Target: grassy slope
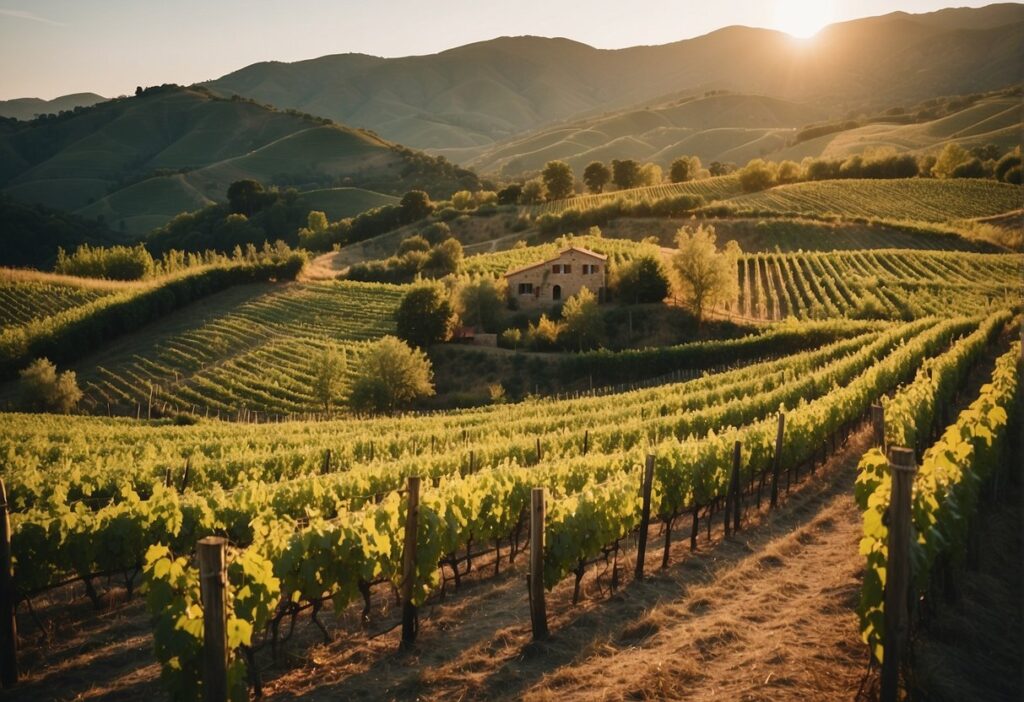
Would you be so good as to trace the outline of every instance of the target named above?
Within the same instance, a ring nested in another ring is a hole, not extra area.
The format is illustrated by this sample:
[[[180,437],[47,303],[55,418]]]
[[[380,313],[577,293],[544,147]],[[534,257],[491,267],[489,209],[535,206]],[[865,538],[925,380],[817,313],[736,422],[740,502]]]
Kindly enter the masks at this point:
[[[368,209],[387,204],[397,204],[399,200],[397,197],[359,188],[342,187],[307,191],[302,194],[302,199],[315,210],[323,211],[331,221],[353,216]]]

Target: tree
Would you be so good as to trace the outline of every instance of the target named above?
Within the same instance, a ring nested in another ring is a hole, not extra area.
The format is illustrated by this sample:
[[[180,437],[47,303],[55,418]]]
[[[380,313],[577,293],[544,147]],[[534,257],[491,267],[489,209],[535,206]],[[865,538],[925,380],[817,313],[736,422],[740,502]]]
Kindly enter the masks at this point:
[[[439,284],[425,282],[414,286],[403,298],[396,312],[397,332],[400,338],[418,347],[424,347],[447,340],[451,334],[453,322],[453,311],[443,286]]]
[[[426,252],[430,250],[431,246],[428,240],[421,235],[413,235],[403,240],[399,245],[396,255],[401,256],[411,251],[419,251]]]
[[[580,351],[598,346],[604,341],[605,335],[604,320],[595,295],[588,288],[584,287],[575,295],[569,298],[565,303],[562,310],[563,325],[562,334],[567,342],[577,347]]]
[[[800,165],[791,160],[785,160],[779,164],[777,175],[777,179],[780,184],[796,183],[800,177]]]
[[[719,176],[726,175],[733,172],[735,169],[735,164],[729,163],[724,163],[716,161],[712,161],[709,165],[709,174],[712,176]]]
[[[694,179],[701,168],[700,160],[695,156],[682,156],[673,161],[670,168],[670,180],[674,183],[682,183]]]
[[[497,191],[497,203],[503,205],[513,205],[518,203],[522,193],[523,187],[517,183],[513,183]]]
[[[676,240],[678,251],[671,260],[677,276],[681,295],[693,311],[699,325],[706,309],[720,303],[730,302],[736,298],[738,293],[737,274],[737,261],[740,253],[738,245],[733,241],[729,241],[724,252],[716,249],[716,235],[713,227],[700,225],[694,232],[684,227],[678,230]]]
[[[434,208],[427,193],[419,190],[413,190],[406,193],[402,198],[399,205],[401,212],[400,218],[403,223],[410,223],[418,221],[426,217],[432,213]]]
[[[46,358],[35,359],[27,368],[20,371],[20,379],[19,386],[21,405],[25,410],[68,413],[76,407],[83,395],[77,384],[76,374],[72,371],[65,371],[58,374],[55,365]]]
[[[434,395],[433,374],[431,363],[423,351],[412,348],[394,336],[385,336],[370,346],[359,360],[358,369],[353,379],[349,399],[350,406],[354,411],[376,413],[391,413],[409,406],[417,399]]]
[[[546,163],[541,175],[550,200],[564,199],[572,195],[574,191],[575,179],[572,168],[565,161],[554,160]]]
[[[457,239],[450,238],[431,248],[422,270],[423,275],[427,277],[438,278],[457,273],[461,270],[464,254],[462,245]]]
[[[346,368],[347,363],[345,355],[335,345],[331,344],[314,357],[311,369],[313,378],[312,387],[313,396],[324,408],[324,412],[330,412],[334,403],[340,399],[344,391]]]
[[[955,178],[986,178],[989,174],[984,164],[978,157],[974,157],[957,165],[953,170],[950,177]]]
[[[999,159],[994,168],[994,174],[996,178],[1001,181],[1006,181],[1006,176],[1009,171],[1015,167],[1019,167],[1022,161],[1019,146],[1013,151],[1009,152]]]
[[[629,159],[625,160],[612,160],[612,180],[619,189],[629,189],[637,186],[640,180],[640,166],[638,162],[634,160]]]
[[[645,186],[650,186],[660,184],[663,179],[663,175],[661,167],[653,163],[647,163],[642,166],[640,170],[639,184]]]
[[[520,329],[512,327],[505,330],[501,333],[500,338],[502,345],[513,348],[516,351],[522,339],[522,333]]]
[[[966,162],[971,158],[969,153],[956,143],[948,143],[940,153],[932,169],[932,176],[939,178],[948,178],[953,177],[954,170],[961,164]]]
[[[603,192],[604,187],[610,182],[612,174],[610,169],[603,163],[598,161],[594,161],[587,165],[583,173],[583,181],[590,192],[595,194]]]
[[[522,189],[521,200],[522,204],[536,204],[542,202],[545,197],[545,187],[543,182],[538,179],[531,179],[524,184]]]
[[[741,186],[745,192],[754,192],[766,189],[772,186],[775,182],[777,167],[773,163],[764,161],[763,159],[753,159],[740,171],[739,176]]]
[[[472,192],[465,190],[454,192],[451,199],[452,205],[456,210],[465,210],[472,209],[475,204],[475,199]]]
[[[456,312],[463,324],[491,332],[497,329],[505,305],[507,284],[504,278],[496,279],[486,275],[474,278],[466,277],[458,282],[454,295]]]
[[[232,213],[242,214],[249,218],[260,209],[265,199],[263,186],[255,180],[247,179],[230,183],[227,192],[228,203]]]
[[[420,231],[420,235],[427,240],[431,246],[435,246],[448,239],[452,238],[450,227],[444,222],[436,222],[429,225]]]
[[[669,295],[669,279],[658,257],[651,255],[643,255],[615,267],[611,277],[611,287],[619,301],[632,304],[661,302]]]

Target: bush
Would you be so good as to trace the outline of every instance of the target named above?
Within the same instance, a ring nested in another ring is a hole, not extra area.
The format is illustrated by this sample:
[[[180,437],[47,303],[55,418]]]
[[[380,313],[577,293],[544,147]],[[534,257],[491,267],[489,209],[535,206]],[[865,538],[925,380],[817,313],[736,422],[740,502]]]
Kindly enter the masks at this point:
[[[419,232],[419,235],[425,239],[431,246],[435,246],[451,238],[452,234],[450,228],[444,221],[430,224]],[[458,216],[457,211],[451,210],[454,216]]]
[[[397,331],[400,338],[420,348],[447,340],[451,336],[453,321],[453,311],[443,286],[437,283],[422,283],[412,288],[403,298],[396,312]]]
[[[585,287],[575,295],[569,298],[565,303],[562,310],[563,323],[561,335],[565,342],[580,351],[597,347],[602,344],[606,336],[603,318],[595,294]]]
[[[491,332],[497,330],[506,302],[506,292],[507,284],[504,278],[498,279],[485,275],[474,278],[465,277],[457,282],[454,295],[456,311],[463,324]]]
[[[422,351],[412,348],[393,336],[385,336],[370,346],[360,359],[359,368],[352,382],[349,404],[352,409],[359,412],[391,413],[409,406],[417,399],[434,395],[433,374],[429,359]]]
[[[739,173],[739,178],[741,186],[745,192],[757,192],[768,188],[775,184],[777,168],[773,163],[764,161],[763,159],[752,159]]]
[[[510,328],[503,331],[499,337],[499,341],[502,346],[506,348],[518,349],[519,346],[522,341],[522,333],[520,329],[516,328]]]
[[[655,303],[663,301],[669,295],[669,279],[658,257],[651,255],[644,255],[614,267],[611,276],[610,287],[619,301],[632,304],[645,303]]]
[[[558,346],[558,342],[562,327],[560,323],[547,317],[547,314],[543,314],[535,325],[531,323],[528,327],[526,335],[526,342],[533,350],[555,350]]]
[[[91,247],[86,243],[77,248],[74,254],[69,257],[62,249],[58,249],[57,260],[54,271],[65,275],[116,280],[142,280],[152,277],[155,271],[155,263],[153,257],[142,244],[131,247],[124,246],[102,247]]]
[[[73,371],[65,371],[58,374],[55,365],[46,358],[38,358],[20,372],[19,392],[22,409],[34,411],[48,411],[66,414],[75,408],[83,395],[77,384],[76,375]]]

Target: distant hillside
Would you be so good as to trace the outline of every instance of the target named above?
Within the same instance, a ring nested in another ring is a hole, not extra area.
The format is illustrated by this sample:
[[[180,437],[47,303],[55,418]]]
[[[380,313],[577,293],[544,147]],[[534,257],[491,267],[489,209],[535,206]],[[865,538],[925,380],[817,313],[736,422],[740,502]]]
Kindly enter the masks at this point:
[[[224,95],[239,94],[282,107],[289,107],[376,130],[387,138],[419,148],[432,149],[465,163],[495,143],[560,121],[623,108],[668,95],[717,89],[774,96],[806,103],[839,116],[849,110],[914,102],[937,95],[986,91],[1019,82],[1024,61],[1024,5],[1004,4],[975,9],[952,9],[921,15],[898,13],[830,25],[809,41],[796,40],[778,31],[732,26],[697,38],[664,45],[603,51],[565,38],[507,37],[473,44],[432,55],[387,59],[358,54],[333,55],[294,63],[267,62],[251,65],[208,84]]]
[[[697,98],[685,98],[668,103],[610,114],[553,127],[496,146],[468,163],[482,173],[502,173],[510,175],[539,170],[548,159],[566,160],[578,173],[592,160],[609,161],[613,158],[630,158],[667,165],[679,155],[697,155],[706,163],[713,160],[741,163],[776,150],[791,141],[796,128],[823,119],[827,113],[809,106],[761,96],[720,94]]]
[[[109,245],[122,242],[123,238],[111,230],[102,222],[38,205],[15,201],[0,194],[0,266],[50,268],[56,259],[58,246],[72,252],[80,244]]]
[[[204,90],[163,86],[134,97],[112,100],[75,113],[23,123],[0,123],[0,188],[15,198],[105,219],[112,228],[142,235],[183,211],[195,210],[223,198],[230,182],[251,178],[264,184],[308,190],[338,187],[357,187],[394,194],[420,187],[439,197],[476,182],[475,176],[437,159],[388,142],[373,134],[294,112],[281,112],[243,100],[217,99]]]
[[[95,93],[76,93],[47,100],[36,98],[22,98],[0,101],[0,117],[6,117],[26,121],[45,114],[58,114],[63,111],[73,110],[78,107],[88,107],[108,99]]]
[[[817,127],[797,130],[821,119],[823,112],[809,106],[760,96],[717,94],[699,98],[685,98],[661,105],[633,109],[560,125],[495,145],[466,164],[483,174],[495,173],[511,177],[540,170],[548,159],[567,161],[579,175],[589,161],[631,158],[667,166],[679,155],[697,155],[705,165],[713,161],[742,165],[753,158],[762,157],[777,161],[789,159],[799,162],[806,157],[840,158],[877,149],[890,149],[900,152],[936,152],[950,141],[967,148],[995,144],[1005,151],[1020,143],[1024,128],[1024,108],[1019,94],[998,94],[978,99],[950,98],[952,103],[967,105],[935,119],[924,119],[899,108],[892,116],[882,115],[864,118],[859,122],[834,122],[819,129],[832,132],[813,137]],[[926,107],[919,114],[931,114]]]

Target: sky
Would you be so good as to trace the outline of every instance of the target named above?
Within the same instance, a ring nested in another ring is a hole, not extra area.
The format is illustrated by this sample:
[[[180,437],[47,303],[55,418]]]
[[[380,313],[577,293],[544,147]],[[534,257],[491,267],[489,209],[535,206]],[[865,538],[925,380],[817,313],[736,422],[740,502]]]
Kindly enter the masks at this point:
[[[426,54],[502,35],[563,36],[601,48],[666,43],[701,35],[732,24],[771,28],[805,36],[831,22],[897,11],[926,12],[952,5],[984,6],[992,0],[713,0],[516,0],[507,3],[484,0],[135,0],[0,0],[0,99],[31,96],[48,99],[73,92],[94,92],[109,97],[133,92],[135,87],[167,83],[189,84],[218,77],[255,62],[267,60],[293,61],[330,54],[356,52],[388,57]]]

